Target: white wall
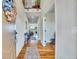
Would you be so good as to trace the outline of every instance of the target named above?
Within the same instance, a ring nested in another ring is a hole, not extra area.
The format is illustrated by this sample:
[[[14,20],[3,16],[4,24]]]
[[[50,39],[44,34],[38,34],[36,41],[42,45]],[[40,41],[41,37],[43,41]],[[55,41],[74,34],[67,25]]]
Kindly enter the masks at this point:
[[[41,20],[42,20],[41,24],[42,23],[42,33],[39,34],[42,34],[41,38],[42,37],[42,41],[43,41],[43,43],[45,43],[46,40],[46,43],[49,42],[51,38],[53,38],[54,36],[53,34],[54,34],[55,31],[55,21],[54,20],[55,20],[55,14],[53,13],[53,11],[51,12],[51,10],[54,4],[54,0],[41,0],[41,16],[42,16],[42,19]],[[47,19],[46,19],[46,22],[43,21],[43,17],[46,17]],[[46,29],[46,33],[45,33],[45,29]],[[45,23],[44,25],[43,22]],[[50,11],[50,12],[49,11]],[[45,27],[45,28],[44,27]],[[44,45],[44,44],[43,44]]]
[[[16,23],[16,30],[18,34],[17,36],[16,45],[16,56],[18,56],[19,52],[20,52],[24,45],[24,39],[25,41],[24,37],[24,33],[28,31],[26,28],[26,26],[25,22],[26,20],[28,25],[28,23],[27,18],[25,12],[24,13],[24,8],[22,2],[22,0],[15,0],[17,10]],[[28,26],[27,25],[27,27],[28,27]]]
[[[46,19],[46,25],[45,23],[46,31],[46,42],[50,42],[50,39],[53,38],[54,38],[55,26],[55,12],[49,12],[45,15]]]
[[[76,15],[77,17],[76,12],[77,11],[76,8],[77,7],[76,4],[77,4],[76,1],[77,0],[55,0],[55,11],[56,15],[55,13],[56,21],[56,49],[55,53],[56,51],[55,55],[56,59],[77,59],[77,54],[76,56],[77,52],[76,49],[77,51],[77,46],[76,48],[77,44],[76,46],[77,42],[77,36],[76,38],[77,34],[77,29],[76,31],[77,25],[77,19]]]
[[[19,53],[24,45],[24,39],[25,41],[24,36],[25,29],[24,25],[26,25],[21,21],[23,20],[18,17],[16,20],[16,28],[17,34],[16,38],[17,36],[16,43],[16,55],[17,57]]]
[[[39,33],[39,38],[41,41],[43,46],[45,46],[47,42],[50,42],[50,39],[53,38],[54,38],[55,26],[55,13],[51,11],[49,12],[44,16],[40,17],[40,19],[38,21],[38,27],[39,31],[38,29]],[[46,19],[46,21],[43,20]],[[46,29],[46,33],[45,31]],[[46,42],[45,43],[45,41],[46,41]]]
[[[37,25],[39,24],[35,23],[31,24],[30,22],[29,26],[29,30],[34,32],[32,33],[34,33],[38,30],[34,28],[39,26]]]
[[[38,21],[38,30],[39,40],[41,40],[42,42],[43,36],[43,20],[41,16]]]
[[[41,0],[41,8],[43,17],[50,9],[51,9],[53,4],[54,4],[54,0]]]

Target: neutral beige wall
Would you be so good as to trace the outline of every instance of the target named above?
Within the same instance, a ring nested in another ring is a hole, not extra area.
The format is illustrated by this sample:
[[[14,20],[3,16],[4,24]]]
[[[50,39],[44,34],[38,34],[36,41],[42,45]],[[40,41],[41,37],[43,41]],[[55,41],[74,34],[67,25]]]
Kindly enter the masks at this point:
[[[2,17],[2,59],[16,59],[16,52],[15,49],[16,49],[16,43],[14,38],[14,34],[13,31],[14,31],[14,26],[13,26],[14,24],[10,24],[10,23],[6,22],[5,18],[6,19],[3,13],[3,17]],[[11,25],[12,25],[12,26]],[[11,28],[12,27],[12,28]]]

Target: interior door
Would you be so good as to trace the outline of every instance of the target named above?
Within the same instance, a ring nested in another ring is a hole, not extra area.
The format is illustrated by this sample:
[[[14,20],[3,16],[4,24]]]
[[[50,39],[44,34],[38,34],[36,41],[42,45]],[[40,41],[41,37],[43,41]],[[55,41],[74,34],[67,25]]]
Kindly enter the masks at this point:
[[[43,46],[46,46],[46,18],[44,16],[43,21]]]

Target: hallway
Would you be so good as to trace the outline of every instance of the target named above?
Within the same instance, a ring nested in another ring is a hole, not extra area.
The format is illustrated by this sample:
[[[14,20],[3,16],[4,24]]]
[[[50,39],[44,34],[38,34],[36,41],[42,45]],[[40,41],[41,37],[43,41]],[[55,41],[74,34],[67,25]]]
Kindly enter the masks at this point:
[[[12,42],[13,44],[14,42],[13,46],[14,48],[13,53],[15,54],[14,56],[18,59],[53,59],[51,58],[55,59],[55,35],[54,37],[55,33],[55,14],[54,1],[51,0],[49,1],[33,0],[34,1],[30,0],[13,0],[15,1],[11,0],[4,0],[3,3],[3,13],[6,18],[6,22],[4,22],[8,25],[9,24],[10,26],[9,31],[13,31],[9,33],[12,33],[13,35],[12,34],[13,38],[12,39],[8,36]],[[33,38],[36,40],[31,39],[30,43],[28,43],[28,40],[31,38],[29,38],[31,35],[32,32],[32,36],[34,34]],[[11,7],[7,6],[5,9],[6,4],[8,4],[11,3],[11,5],[10,5]],[[48,5],[46,10],[45,8],[46,3],[47,4]],[[53,2],[50,6],[49,5],[50,2]],[[10,58],[11,59],[13,58],[9,56]],[[44,10],[45,12],[42,11]]]
[[[2,6],[2,26],[3,24],[2,29],[2,46],[3,52],[2,50],[3,59],[76,59],[77,55],[76,54],[76,46],[77,40],[76,42],[77,37],[76,32],[77,34],[76,28],[77,30],[77,26],[76,21],[77,23],[76,16],[76,0],[58,0],[3,0],[2,3],[3,3]],[[34,36],[35,40],[31,40],[29,44],[28,41],[28,39],[30,35],[31,32],[35,34]],[[26,44],[25,42],[26,40]]]
[[[53,47],[54,45],[53,46],[49,43],[45,46],[47,47],[43,47],[40,41],[36,42],[35,40],[31,40],[31,44],[25,44],[17,58],[17,59],[55,59],[55,49],[54,51],[55,47]],[[53,52],[53,53],[52,54],[52,52]],[[35,55],[36,55],[36,56],[35,57]],[[33,58],[31,58],[31,57],[32,57]]]

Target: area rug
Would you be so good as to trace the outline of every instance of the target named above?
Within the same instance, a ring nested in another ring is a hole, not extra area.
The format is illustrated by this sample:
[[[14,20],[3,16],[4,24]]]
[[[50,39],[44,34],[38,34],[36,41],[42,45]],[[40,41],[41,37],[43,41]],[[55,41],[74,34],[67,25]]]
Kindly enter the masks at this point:
[[[24,59],[40,59],[40,56],[37,48],[35,43],[31,43],[31,46],[26,49],[26,51]]]

